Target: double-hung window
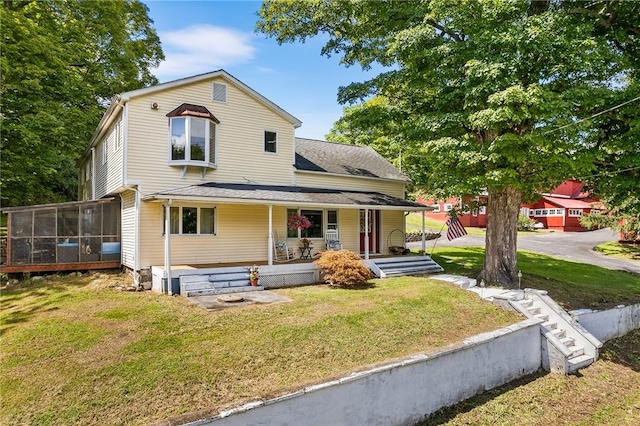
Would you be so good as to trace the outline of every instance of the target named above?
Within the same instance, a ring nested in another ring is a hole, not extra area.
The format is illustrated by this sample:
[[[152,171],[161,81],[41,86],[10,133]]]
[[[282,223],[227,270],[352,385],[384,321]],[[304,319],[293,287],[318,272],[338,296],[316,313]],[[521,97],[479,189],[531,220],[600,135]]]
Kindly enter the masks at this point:
[[[183,104],[168,114],[169,120],[169,164],[186,166],[190,165],[211,167],[215,167],[216,161],[216,126],[219,122],[205,107],[187,104]]]
[[[195,207],[170,207],[170,234],[191,235],[215,235],[215,208]],[[166,209],[163,207],[163,236],[166,222]]]
[[[301,230],[295,229],[288,229],[287,234],[287,238],[324,238],[324,231],[327,229],[338,229],[338,212],[335,210],[325,210],[287,209],[287,218],[296,213],[303,215],[308,219],[311,224],[309,228]]]
[[[277,153],[277,132],[271,131],[264,131],[264,152],[273,153]]]

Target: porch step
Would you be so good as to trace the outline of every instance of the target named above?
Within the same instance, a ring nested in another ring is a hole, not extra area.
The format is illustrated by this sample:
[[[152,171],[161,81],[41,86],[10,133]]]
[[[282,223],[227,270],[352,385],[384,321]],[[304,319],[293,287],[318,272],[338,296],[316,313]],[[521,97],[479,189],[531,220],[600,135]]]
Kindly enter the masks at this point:
[[[218,294],[249,291],[262,290],[262,286],[251,286],[248,277],[248,270],[244,267],[238,267],[226,271],[197,275],[180,276],[180,294],[186,297],[211,294]]]
[[[429,256],[409,256],[401,258],[386,258],[373,260],[374,264],[385,274],[382,276],[393,276],[412,275],[434,273],[438,273],[443,271],[443,268],[434,261]]]

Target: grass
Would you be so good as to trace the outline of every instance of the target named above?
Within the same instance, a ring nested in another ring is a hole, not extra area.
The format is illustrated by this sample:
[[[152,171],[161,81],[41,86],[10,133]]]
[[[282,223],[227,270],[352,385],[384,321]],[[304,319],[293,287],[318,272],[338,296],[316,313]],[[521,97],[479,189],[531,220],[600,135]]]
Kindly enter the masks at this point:
[[[0,295],[0,329],[2,333],[0,360],[0,424],[72,425],[77,424],[144,424],[197,411],[212,415],[223,409],[257,398],[267,398],[351,372],[379,362],[420,352],[428,352],[469,336],[519,321],[514,314],[480,301],[475,295],[442,282],[416,277],[375,280],[370,288],[359,290],[331,289],[324,285],[277,290],[279,294],[291,298],[291,303],[257,305],[207,312],[183,298],[142,292],[131,293],[97,285],[93,277],[58,277],[42,282],[30,281],[17,287],[4,289]],[[124,279],[120,276],[111,276],[97,282],[116,284]]]
[[[636,244],[629,244],[614,242],[608,242],[600,245],[596,247],[596,250],[606,255],[624,259],[635,260],[640,260],[640,245]]]
[[[422,426],[435,425],[533,425],[556,424],[589,425],[640,425],[640,330],[635,330],[620,338],[609,341],[602,348],[599,360],[591,366],[580,371],[578,375],[545,374],[539,373],[490,391],[439,412],[422,424]]]
[[[422,218],[421,214],[413,213],[406,216],[406,220],[407,232],[414,231],[421,231],[422,227]],[[429,218],[425,217],[425,229],[436,232],[442,232],[443,235],[446,234],[448,228],[446,226],[443,222],[439,221]],[[484,236],[486,233],[484,229],[468,227],[466,230],[469,235]]]
[[[611,270],[588,264],[572,262],[553,257],[526,251],[518,251],[518,267],[523,273],[521,287],[547,290],[552,298],[567,310],[586,308],[606,309],[621,304],[640,303],[640,276],[621,271]],[[483,266],[484,248],[478,247],[444,247],[435,249],[433,257],[448,273],[454,273],[472,277],[478,276]]]

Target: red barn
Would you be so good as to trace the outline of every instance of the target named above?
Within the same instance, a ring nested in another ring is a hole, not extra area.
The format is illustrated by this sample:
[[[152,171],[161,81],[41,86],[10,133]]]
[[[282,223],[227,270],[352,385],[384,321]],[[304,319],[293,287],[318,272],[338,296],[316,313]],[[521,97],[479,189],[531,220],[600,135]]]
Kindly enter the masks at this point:
[[[476,227],[485,228],[487,223],[486,207],[487,195],[482,195],[473,200],[467,200],[462,206],[463,213],[458,215],[458,218],[464,227]],[[461,210],[461,202],[459,197],[450,198],[444,201],[440,201],[432,199],[425,199],[418,197],[417,202],[427,205],[432,206],[435,210],[425,212],[425,216],[432,219],[444,222],[449,218],[449,212],[454,209]],[[476,208],[470,207],[475,203],[484,204]]]

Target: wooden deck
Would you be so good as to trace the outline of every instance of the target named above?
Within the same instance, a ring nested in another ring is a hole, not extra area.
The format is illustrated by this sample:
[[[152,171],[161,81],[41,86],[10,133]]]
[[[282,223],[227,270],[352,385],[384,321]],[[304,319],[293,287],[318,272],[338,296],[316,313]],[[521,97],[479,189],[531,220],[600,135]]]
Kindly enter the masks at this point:
[[[109,261],[107,262],[85,262],[63,263],[41,264],[24,264],[4,265],[0,265],[0,273],[13,273],[36,272],[50,272],[73,271],[108,269],[113,269],[120,268],[122,262],[118,261]]]

